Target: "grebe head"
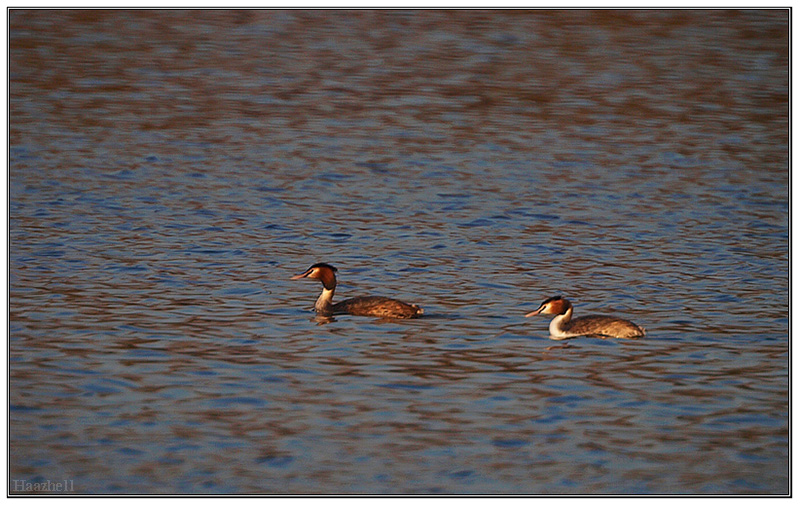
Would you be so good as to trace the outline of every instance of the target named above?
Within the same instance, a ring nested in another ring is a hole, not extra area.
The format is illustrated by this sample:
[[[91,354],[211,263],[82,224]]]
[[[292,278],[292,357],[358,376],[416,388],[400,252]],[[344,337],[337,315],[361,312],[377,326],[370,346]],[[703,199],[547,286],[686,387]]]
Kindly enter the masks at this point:
[[[527,317],[543,314],[554,314],[558,315],[565,314],[572,306],[570,302],[560,296],[555,296],[544,301],[537,310],[529,313],[524,316]]]
[[[291,279],[311,278],[320,280],[326,289],[331,290],[336,287],[336,280],[335,273],[337,269],[331,265],[324,263],[316,263],[303,273],[292,277]]]

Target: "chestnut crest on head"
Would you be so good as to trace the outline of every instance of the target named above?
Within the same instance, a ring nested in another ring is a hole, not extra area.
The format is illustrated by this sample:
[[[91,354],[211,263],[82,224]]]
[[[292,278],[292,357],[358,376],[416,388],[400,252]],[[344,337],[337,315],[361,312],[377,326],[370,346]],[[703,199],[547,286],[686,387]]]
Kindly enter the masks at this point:
[[[571,306],[570,302],[560,296],[551,297],[542,302],[538,309],[525,315],[527,317],[543,314],[565,314]]]
[[[326,289],[331,290],[336,286],[335,272],[338,270],[333,266],[326,263],[316,263],[310,267],[303,273],[292,277],[291,279],[296,279],[307,278],[320,280]]]

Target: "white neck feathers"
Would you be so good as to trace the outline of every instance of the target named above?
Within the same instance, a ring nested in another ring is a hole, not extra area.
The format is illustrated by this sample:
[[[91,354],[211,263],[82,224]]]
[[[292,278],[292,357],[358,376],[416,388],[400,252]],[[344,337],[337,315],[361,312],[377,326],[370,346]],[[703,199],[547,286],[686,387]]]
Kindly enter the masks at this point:
[[[334,294],[335,288],[331,289],[323,288],[322,292],[315,304],[315,311],[322,313],[327,312],[332,304],[332,299]]]
[[[570,337],[571,335],[568,331],[569,323],[574,309],[570,306],[566,313],[557,315],[550,321],[549,329],[551,336],[558,338]]]

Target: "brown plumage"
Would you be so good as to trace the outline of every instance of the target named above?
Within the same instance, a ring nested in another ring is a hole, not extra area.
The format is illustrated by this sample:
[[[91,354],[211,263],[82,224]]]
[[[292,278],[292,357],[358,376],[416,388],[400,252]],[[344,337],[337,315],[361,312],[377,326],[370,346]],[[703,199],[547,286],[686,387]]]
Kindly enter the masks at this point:
[[[299,279],[304,278],[317,279],[323,284],[323,290],[315,305],[315,309],[318,314],[325,316],[330,316],[338,314],[350,314],[360,316],[373,316],[383,318],[410,318],[423,314],[423,309],[414,304],[409,304],[390,298],[378,296],[363,296],[347,299],[334,304],[332,300],[336,286],[336,268],[326,263],[316,263],[303,273],[292,277],[292,279]]]
[[[527,317],[542,314],[556,314],[549,326],[551,337],[558,340],[581,336],[590,336],[620,338],[639,338],[645,336],[645,329],[627,320],[606,316],[595,315],[580,317],[572,319],[573,307],[569,301],[559,296],[546,299],[538,309],[525,315]]]

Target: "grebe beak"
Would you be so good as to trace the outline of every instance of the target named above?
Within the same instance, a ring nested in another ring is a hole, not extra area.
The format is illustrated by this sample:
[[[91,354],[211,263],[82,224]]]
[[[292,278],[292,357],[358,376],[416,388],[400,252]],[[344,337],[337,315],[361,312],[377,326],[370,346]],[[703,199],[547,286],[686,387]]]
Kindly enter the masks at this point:
[[[289,279],[295,280],[304,278],[308,276],[313,270],[314,269],[308,269],[307,271],[301,274],[293,276]]]
[[[540,308],[525,315],[526,319],[528,317],[539,315],[544,308],[544,306],[541,306]]]

